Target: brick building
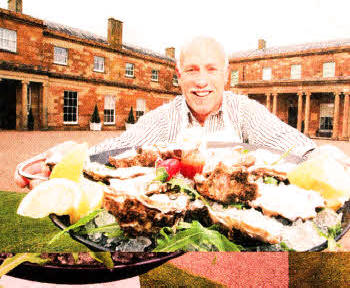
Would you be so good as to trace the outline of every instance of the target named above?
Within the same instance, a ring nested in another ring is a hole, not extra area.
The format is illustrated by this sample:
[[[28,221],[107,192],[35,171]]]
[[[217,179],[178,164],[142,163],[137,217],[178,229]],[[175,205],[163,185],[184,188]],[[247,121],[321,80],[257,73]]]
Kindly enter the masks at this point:
[[[263,104],[278,117],[311,137],[330,137],[345,140],[349,139],[349,119],[350,69],[350,39],[313,43],[282,47],[266,48],[266,42],[261,39],[258,44],[258,49],[235,53],[230,56],[230,76],[229,83],[227,88],[239,94],[245,94]]]
[[[180,92],[175,74],[174,48],[167,48],[165,56],[160,54],[123,43],[122,38],[123,23],[112,18],[108,19],[108,39],[87,32],[35,18],[22,14],[22,0],[10,0],[8,9],[0,9],[0,129],[27,129],[28,113],[30,106],[34,117],[34,129],[77,130],[88,130],[90,118],[96,103],[103,123],[102,129],[123,129],[125,120],[132,105],[137,117],[172,99]]]

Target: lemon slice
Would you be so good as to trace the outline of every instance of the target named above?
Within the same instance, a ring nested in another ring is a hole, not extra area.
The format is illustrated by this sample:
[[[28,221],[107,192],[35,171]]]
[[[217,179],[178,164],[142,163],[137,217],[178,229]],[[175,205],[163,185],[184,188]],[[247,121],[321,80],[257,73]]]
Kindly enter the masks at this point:
[[[77,183],[67,179],[59,178],[55,178],[41,183],[28,193],[23,199],[18,207],[17,214],[33,218],[40,218],[45,217],[52,213],[59,215],[68,215],[72,214],[77,206],[82,202],[83,194]]]
[[[319,192],[321,196],[325,199],[326,206],[335,210],[341,207],[350,197],[350,181],[349,176],[344,169],[344,167],[331,157],[324,155],[321,157],[316,157],[306,161],[297,166],[294,170],[290,171],[287,176],[291,184],[296,185],[307,190],[313,190]]]
[[[82,174],[84,162],[85,162],[88,156],[88,143],[83,143],[81,144],[77,144],[73,147],[71,151],[67,152],[62,158],[62,159],[59,163],[55,165],[50,176],[50,179],[59,178],[63,178],[71,180],[77,182],[79,182],[80,177]]]
[[[82,191],[82,196],[80,202],[75,203],[74,209],[70,215],[70,223],[74,223],[83,217],[89,214],[95,210],[102,207],[102,203],[104,195],[104,184],[101,184],[85,179],[82,177],[79,183],[80,190]]]

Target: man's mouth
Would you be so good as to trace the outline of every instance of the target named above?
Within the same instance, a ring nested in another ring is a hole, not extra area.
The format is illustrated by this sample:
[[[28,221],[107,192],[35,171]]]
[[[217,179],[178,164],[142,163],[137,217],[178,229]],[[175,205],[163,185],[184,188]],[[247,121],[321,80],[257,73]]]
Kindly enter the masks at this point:
[[[205,97],[209,95],[212,91],[210,90],[207,90],[203,91],[192,91],[193,94],[199,97]]]

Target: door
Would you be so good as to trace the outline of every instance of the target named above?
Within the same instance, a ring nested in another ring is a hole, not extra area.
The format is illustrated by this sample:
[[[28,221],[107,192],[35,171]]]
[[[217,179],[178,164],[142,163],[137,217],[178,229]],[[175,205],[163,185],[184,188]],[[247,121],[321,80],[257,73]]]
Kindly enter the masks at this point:
[[[12,80],[3,79],[0,83],[0,129],[11,130],[16,128],[16,81]]]
[[[290,106],[288,109],[288,124],[293,127],[296,128],[297,128],[297,122],[298,118],[297,120],[298,114],[298,108],[293,106]]]

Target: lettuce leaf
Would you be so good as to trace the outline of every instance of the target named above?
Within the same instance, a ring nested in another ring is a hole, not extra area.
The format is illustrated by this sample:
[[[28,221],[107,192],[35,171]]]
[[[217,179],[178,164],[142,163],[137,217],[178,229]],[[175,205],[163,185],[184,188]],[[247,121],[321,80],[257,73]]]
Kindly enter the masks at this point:
[[[1,277],[9,272],[21,264],[25,262],[29,262],[42,265],[48,262],[50,260],[48,259],[44,259],[40,257],[40,253],[17,253],[15,256],[5,259],[3,263],[0,266],[0,277]]]
[[[50,240],[48,244],[50,244],[57,240],[60,237],[65,233],[71,230],[77,229],[78,228],[84,226],[93,219],[101,212],[104,210],[102,209],[97,209],[88,215],[82,218],[74,224],[67,227],[59,232]]]
[[[172,252],[180,250],[185,251],[190,251],[194,250],[199,251],[239,251],[243,248],[230,241],[222,234],[215,230],[214,231],[214,226],[207,228],[203,227],[198,221],[194,221],[191,223],[185,223],[179,226],[180,231],[172,235],[169,235],[165,232],[169,232],[170,228],[164,228],[160,231],[159,236],[157,239],[157,245],[153,251],[154,252]]]

